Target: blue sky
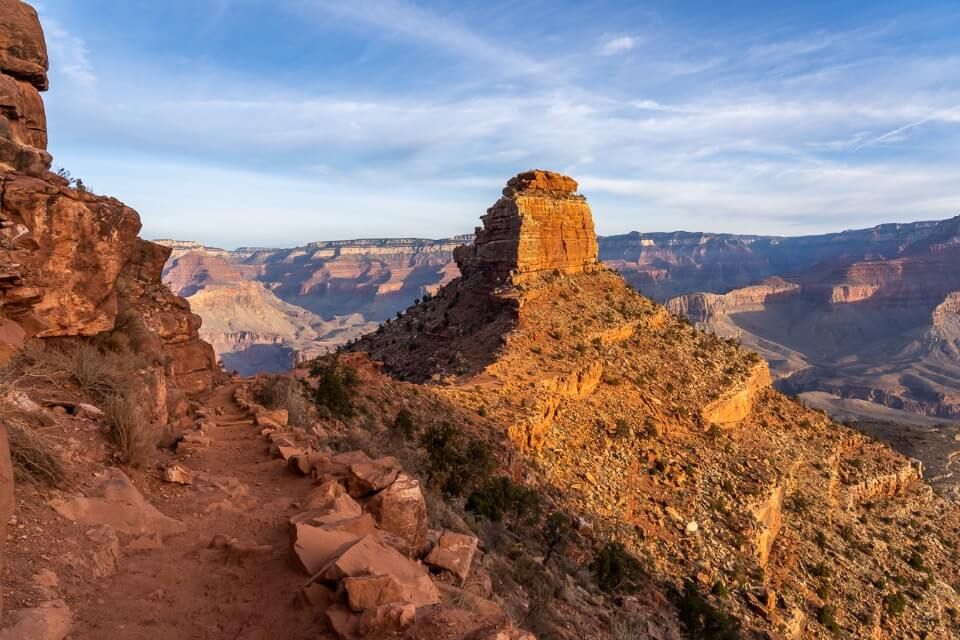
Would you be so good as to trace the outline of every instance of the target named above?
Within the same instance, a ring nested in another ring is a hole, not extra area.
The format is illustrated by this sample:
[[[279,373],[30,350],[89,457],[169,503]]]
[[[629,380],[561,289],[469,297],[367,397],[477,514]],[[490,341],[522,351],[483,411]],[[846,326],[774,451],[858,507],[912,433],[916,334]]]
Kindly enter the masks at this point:
[[[46,96],[54,164],[65,167],[101,193],[113,194],[141,212],[145,237],[189,238],[224,247],[243,245],[289,246],[315,240],[386,236],[442,237],[472,230],[507,178],[525,168],[550,168],[575,176],[592,204],[599,232],[694,230],[795,235],[960,214],[960,3],[859,1],[785,3],[740,1],[570,2],[416,2],[409,0],[37,0],[51,52],[51,90]]]

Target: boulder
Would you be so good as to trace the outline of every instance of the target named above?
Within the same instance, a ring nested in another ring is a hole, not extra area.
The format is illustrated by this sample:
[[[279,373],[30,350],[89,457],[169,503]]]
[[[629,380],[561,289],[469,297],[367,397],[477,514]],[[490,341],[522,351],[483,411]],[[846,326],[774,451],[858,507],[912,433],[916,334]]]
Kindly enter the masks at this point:
[[[316,466],[330,461],[330,457],[326,454],[314,452],[310,453],[300,454],[292,456],[287,460],[289,468],[293,471],[302,475],[311,475]]]
[[[282,444],[276,443],[271,446],[271,455],[275,458],[281,459],[289,463],[290,460],[295,457],[301,457],[307,455],[305,451],[298,447],[287,444]]]
[[[67,500],[55,500],[50,504],[61,516],[87,526],[108,525],[114,528],[117,532],[134,535],[155,533],[166,536],[185,532],[186,528],[182,522],[166,516],[149,504],[124,473],[118,469],[112,468],[107,471],[107,479],[99,490],[99,497],[77,497]]]
[[[20,410],[29,413],[36,413],[42,411],[41,405],[34,401],[23,391],[11,391],[6,395],[5,400],[9,402]]]
[[[325,480],[330,479],[340,479],[345,480],[350,477],[350,467],[354,464],[360,464],[372,462],[372,460],[364,451],[352,451],[333,455],[326,461],[322,461],[318,460],[313,467],[313,474],[317,477]]]
[[[106,418],[106,414],[99,408],[93,405],[85,403],[77,403],[74,407],[73,413],[75,416],[92,420],[102,420]]]
[[[20,0],[0,0],[0,71],[10,76],[29,83],[40,91],[48,89],[47,71],[49,64],[44,36],[36,10]]]
[[[427,506],[418,481],[407,473],[399,473],[395,481],[389,486],[372,497],[367,504],[367,508],[376,518],[383,529],[396,535],[407,542],[406,555],[413,556],[422,548],[427,536]]]
[[[350,577],[343,580],[342,584],[347,595],[348,606],[355,612],[361,612],[368,609],[373,609],[382,605],[406,601],[407,595],[403,586],[393,577],[386,575]]]
[[[366,496],[386,488],[393,484],[402,470],[402,466],[396,458],[389,456],[366,462],[362,462],[351,464],[348,470],[347,485],[351,495],[355,497],[361,497]]]
[[[305,509],[314,511],[323,510],[338,514],[340,519],[359,516],[362,512],[362,507],[351,497],[347,493],[343,486],[335,480],[329,480],[313,487],[304,499],[303,505]]]
[[[191,470],[184,466],[179,464],[174,464],[163,469],[162,476],[163,481],[176,484],[185,485],[191,485],[193,482],[193,475]]]
[[[73,614],[62,600],[54,600],[35,608],[17,610],[9,612],[6,621],[6,627],[0,631],[0,640],[63,640],[70,634],[73,624]]]
[[[289,414],[287,409],[274,409],[273,410],[263,409],[256,414],[255,421],[258,426],[275,426],[284,427],[288,426]]]
[[[212,443],[211,439],[205,435],[203,431],[186,432],[177,444],[177,453],[183,455],[190,455],[208,449]]]
[[[363,537],[375,532],[375,523],[368,513],[361,516],[330,523],[318,523],[307,520],[291,521],[291,530],[293,551],[301,566],[308,574],[313,575],[317,573]]]
[[[449,531],[444,531],[436,544],[424,560],[427,565],[448,571],[459,577],[461,581],[465,581],[470,571],[471,564],[479,543],[478,538],[468,535],[460,534]]]
[[[412,604],[393,603],[364,611],[360,616],[357,630],[363,637],[381,637],[396,634],[412,626],[416,620],[416,607]]]
[[[384,575],[389,576],[399,583],[405,595],[405,601],[418,607],[439,603],[439,592],[423,566],[402,555],[391,547],[382,543],[373,535],[368,535],[351,546],[319,573],[324,580],[338,581],[353,577]]]

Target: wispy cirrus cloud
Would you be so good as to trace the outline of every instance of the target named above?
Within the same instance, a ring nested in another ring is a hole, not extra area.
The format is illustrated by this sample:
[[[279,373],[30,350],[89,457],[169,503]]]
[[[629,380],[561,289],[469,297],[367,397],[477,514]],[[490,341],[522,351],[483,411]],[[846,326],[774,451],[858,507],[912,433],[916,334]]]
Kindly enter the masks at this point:
[[[960,58],[930,36],[916,49],[917,33],[886,19],[858,30],[812,28],[728,34],[707,23],[694,29],[669,26],[669,18],[589,23],[597,13],[572,4],[548,16],[517,3],[473,5],[388,0],[346,3],[323,0],[210,0],[192,19],[220,8],[218,29],[237,28],[236,21],[249,15],[249,31],[283,51],[258,44],[244,64],[208,47],[201,33],[196,50],[181,50],[182,64],[170,65],[166,56],[120,55],[106,46],[136,47],[96,33],[82,40],[65,32],[51,35],[54,73],[80,81],[89,73],[88,100],[56,82],[49,104],[54,155],[96,188],[131,200],[142,210],[150,233],[152,216],[162,216],[162,235],[196,235],[218,244],[255,244],[260,231],[223,221],[255,219],[271,208],[285,219],[272,232],[272,244],[364,234],[434,236],[470,229],[508,175],[534,166],[574,172],[593,203],[600,232],[683,228],[765,233],[812,232],[905,219],[943,217],[959,211]],[[217,32],[229,54],[251,37]],[[319,42],[309,56],[297,57],[305,46]],[[177,194],[151,185],[178,185]],[[949,15],[934,23],[950,27]]]
[[[86,95],[94,89],[97,82],[97,75],[91,60],[91,52],[84,39],[69,31],[57,20],[41,13],[42,20],[50,57],[58,61],[58,65],[52,69],[52,73],[64,78],[69,82],[73,90]]]
[[[455,54],[495,64],[518,73],[539,73],[545,68],[542,63],[512,48],[507,42],[494,40],[471,28],[439,13],[405,0],[356,0],[349,2],[338,0],[296,0],[295,5],[311,14],[315,12],[373,28],[379,31],[433,46]]]
[[[636,47],[639,41],[636,37],[628,35],[622,35],[607,39],[601,43],[598,49],[598,53],[602,56],[612,56],[628,52]]]

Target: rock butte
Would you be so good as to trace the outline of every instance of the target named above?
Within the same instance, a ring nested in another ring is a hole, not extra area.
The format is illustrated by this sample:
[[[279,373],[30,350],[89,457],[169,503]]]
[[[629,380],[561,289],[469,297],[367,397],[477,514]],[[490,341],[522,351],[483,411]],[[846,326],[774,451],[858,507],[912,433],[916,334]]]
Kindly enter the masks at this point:
[[[468,279],[480,276],[493,283],[511,282],[515,285],[549,271],[570,274],[589,272],[598,268],[598,246],[590,209],[584,197],[576,193],[577,183],[571,178],[549,171],[535,170],[519,174],[508,182],[501,199],[482,217],[483,227],[477,229],[474,243],[455,249],[454,256],[462,274]]]

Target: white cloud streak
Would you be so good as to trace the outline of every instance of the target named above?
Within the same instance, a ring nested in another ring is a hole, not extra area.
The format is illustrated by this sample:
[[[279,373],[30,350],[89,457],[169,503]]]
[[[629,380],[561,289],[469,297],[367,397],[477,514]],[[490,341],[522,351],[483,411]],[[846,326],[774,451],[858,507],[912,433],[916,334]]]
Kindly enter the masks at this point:
[[[224,74],[191,67],[184,73],[147,64],[107,65],[87,50],[86,44],[47,20],[54,72],[88,89],[89,101],[56,89],[49,104],[52,124],[67,136],[53,137],[55,156],[63,139],[71,169],[99,188],[124,196],[124,184],[137,184],[131,203],[158,217],[181,201],[189,215],[171,215],[158,235],[184,235],[211,210],[205,233],[224,228],[230,209],[252,216],[272,207],[282,219],[272,243],[348,236],[347,226],[370,217],[370,234],[436,235],[469,230],[505,177],[531,166],[573,171],[594,204],[600,232],[689,228],[759,233],[812,232],[900,219],[945,217],[959,211],[960,148],[955,144],[960,123],[960,57],[912,55],[899,58],[831,57],[829,65],[775,79],[752,71],[757,60],[793,60],[845,48],[858,39],[826,34],[754,45],[744,64],[708,49],[640,65],[617,86],[597,70],[630,66],[636,56],[614,57],[640,45],[634,36],[596,36],[539,61],[440,14],[400,0],[343,3],[330,0],[287,0],[303,11],[450,53],[496,79],[469,93],[442,84],[411,94],[359,87],[308,90],[273,84],[271,78]],[[182,158],[188,172],[141,158],[136,165],[166,176],[157,183],[185,185],[173,196],[124,171],[128,157],[112,158],[102,150],[107,142],[137,156],[156,152]],[[508,81],[514,71],[548,77],[553,67],[568,67],[582,83]],[[891,157],[900,141],[929,133],[924,150],[908,157]],[[183,234],[168,227],[175,222],[188,228]],[[92,175],[83,170],[88,163],[99,167]],[[257,240],[237,238],[235,244],[254,244]],[[610,59],[596,59],[609,46]]]
[[[638,39],[632,36],[618,36],[607,40],[600,45],[598,52],[600,56],[612,56],[625,53],[635,48],[638,43]]]
[[[506,43],[492,40],[447,17],[403,0],[297,0],[297,4],[312,13],[317,12],[373,28],[379,31],[429,45],[467,58],[494,63],[504,69],[523,74],[537,74],[544,70],[543,64],[515,50]]]

